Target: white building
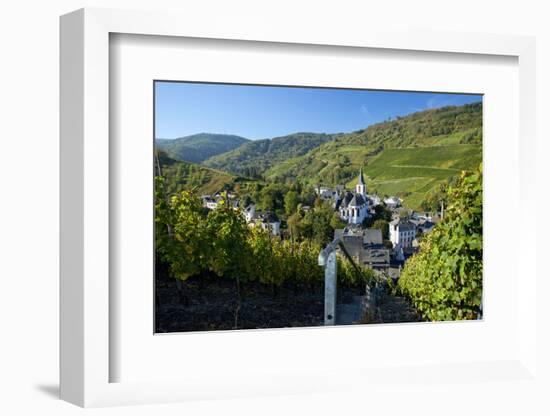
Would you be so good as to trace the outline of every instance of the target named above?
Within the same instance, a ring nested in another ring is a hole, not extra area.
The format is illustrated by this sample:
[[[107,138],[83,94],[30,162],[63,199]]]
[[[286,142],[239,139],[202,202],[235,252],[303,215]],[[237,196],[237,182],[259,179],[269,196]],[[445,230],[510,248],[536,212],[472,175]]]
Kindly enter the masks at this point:
[[[276,236],[280,236],[280,226],[281,222],[275,214],[270,212],[259,215],[259,223],[263,230],[269,231],[272,235]]]
[[[341,219],[351,224],[361,224],[369,215],[369,207],[367,191],[362,172],[362,170],[360,170],[358,181],[355,187],[355,192],[347,192],[339,204],[339,212]]]
[[[376,206],[381,205],[381,198],[377,195],[368,195],[370,202],[373,207]]]
[[[202,198],[203,206],[211,210],[218,208],[220,198],[216,196],[212,197],[208,195],[203,195]]]
[[[314,189],[316,193],[322,201],[331,201],[333,207],[336,207],[340,198],[340,194],[337,189],[332,189],[325,187],[318,187]]]
[[[256,206],[253,204],[251,204],[242,211],[242,215],[243,215],[249,227],[260,227],[264,230],[269,231],[272,235],[276,236],[280,236],[281,232],[280,225],[282,224],[274,212],[269,212],[263,213],[256,210]]]
[[[384,203],[388,208],[392,209],[400,207],[402,204],[402,200],[394,196],[392,196],[384,199]]]
[[[397,219],[389,223],[389,234],[390,240],[394,247],[399,246],[403,248],[412,247],[413,240],[416,238],[416,225],[412,222],[408,220],[401,219]]]
[[[245,208],[243,212],[243,214],[247,223],[249,223],[253,222],[253,220],[257,218],[256,209],[255,205],[253,204],[251,204]]]

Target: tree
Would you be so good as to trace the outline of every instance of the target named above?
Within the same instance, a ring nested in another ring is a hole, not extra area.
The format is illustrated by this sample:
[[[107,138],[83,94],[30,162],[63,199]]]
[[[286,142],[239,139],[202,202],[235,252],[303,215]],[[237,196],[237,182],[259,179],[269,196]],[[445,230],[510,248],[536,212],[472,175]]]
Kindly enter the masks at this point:
[[[284,185],[271,183],[260,190],[259,195],[259,208],[263,210],[270,211],[276,211],[282,209],[284,205]]]
[[[296,212],[297,207],[299,203],[299,197],[297,192],[292,190],[287,192],[284,198],[285,213],[289,216]]]
[[[167,202],[163,197],[163,178],[157,178],[155,205],[156,214],[155,219],[156,252],[162,260],[169,264],[170,274],[177,279],[185,280],[191,276],[199,273],[205,269],[205,261],[207,257],[209,240],[207,236],[201,200],[188,191],[183,191],[173,196]]]
[[[312,224],[313,234],[313,240],[317,243],[321,245],[325,245],[332,240],[333,234],[333,230],[330,224],[329,218],[321,212],[313,212],[313,220]]]
[[[247,242],[248,236],[250,232],[243,217],[230,206],[224,198],[221,202],[219,207],[208,214],[207,230],[210,238],[211,244],[209,255],[209,263],[211,270],[215,272],[218,276],[228,276],[235,280],[235,286],[237,297],[237,302],[234,313],[234,328],[238,328],[238,322],[241,305],[241,288],[242,282],[247,280],[251,276],[250,271],[251,267],[249,263],[253,258],[250,246]]]
[[[380,219],[384,219],[388,222],[392,220],[392,211],[383,205],[381,203],[380,205],[376,205],[374,208],[375,213],[374,216],[374,220]]]
[[[346,223],[340,218],[340,214],[338,212],[334,212],[331,218],[330,222],[330,226],[334,229],[342,229],[346,227]]]
[[[448,188],[447,195],[449,203],[444,220],[421,240],[419,252],[407,261],[398,283],[399,290],[411,299],[413,303],[425,318],[432,320],[476,319],[480,311],[482,292],[482,172],[481,165],[475,173],[462,172],[456,185]]]
[[[295,213],[288,217],[287,222],[288,229],[293,240],[299,239],[301,235],[300,228],[300,223],[301,217],[299,213],[300,212],[295,212]]]
[[[211,243],[209,255],[209,263],[211,270],[220,276],[226,275],[239,280],[247,278],[247,268],[246,261],[249,257],[250,253],[247,246],[247,237],[249,230],[243,217],[229,205],[225,199],[222,199],[217,209],[210,211],[207,220],[207,226],[208,236]]]
[[[389,236],[389,225],[387,221],[383,219],[378,219],[372,224],[372,228],[376,228],[381,230],[383,240],[388,240]]]
[[[268,211],[273,211],[275,207],[275,205],[273,197],[271,193],[264,191],[261,194],[259,202],[259,208]]]

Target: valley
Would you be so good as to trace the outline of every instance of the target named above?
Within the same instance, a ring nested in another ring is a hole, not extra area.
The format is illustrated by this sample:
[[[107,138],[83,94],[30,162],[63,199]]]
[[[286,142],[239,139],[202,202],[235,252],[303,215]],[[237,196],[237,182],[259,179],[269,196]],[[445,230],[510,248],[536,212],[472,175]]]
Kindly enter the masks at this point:
[[[366,129],[349,133],[330,134],[316,133],[297,133],[281,137],[251,141],[238,136],[201,134],[173,140],[157,140],[157,147],[173,160],[188,163],[187,167],[176,165],[167,169],[178,184],[174,189],[189,189],[194,186],[202,193],[214,193],[223,189],[232,189],[238,183],[248,186],[253,182],[286,184],[298,182],[303,186],[351,186],[358,170],[362,167],[369,192],[382,196],[395,196],[401,198],[405,207],[417,210],[429,195],[461,172],[474,170],[482,161],[482,146],[481,141],[482,119],[481,103],[476,103],[423,111],[370,126]]]

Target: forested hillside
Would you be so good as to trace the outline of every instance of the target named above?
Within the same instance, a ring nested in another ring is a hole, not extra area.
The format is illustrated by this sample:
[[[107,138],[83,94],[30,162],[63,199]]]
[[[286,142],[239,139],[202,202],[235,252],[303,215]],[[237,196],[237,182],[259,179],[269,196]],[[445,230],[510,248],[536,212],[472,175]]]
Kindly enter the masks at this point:
[[[164,151],[173,159],[190,162],[199,163],[215,155],[227,152],[241,145],[249,140],[239,136],[221,134],[202,133],[170,140],[171,139],[156,139],[156,147]]]
[[[363,130],[342,134],[299,133],[270,139],[252,141],[236,136],[200,134],[170,141],[157,140],[157,145],[172,159],[194,161],[210,168],[206,169],[196,165],[176,165],[168,170],[168,174],[173,174],[176,182],[197,185],[203,193],[213,192],[227,184],[237,181],[244,181],[243,177],[279,183],[298,182],[308,187],[320,184],[331,186],[342,184],[352,187],[359,169],[363,168],[369,192],[381,195],[395,195],[402,198],[407,207],[416,209],[445,183],[449,182],[463,170],[472,171],[482,160],[482,104],[481,102],[460,106],[451,106],[419,112],[373,125]]]
[[[155,162],[155,176],[163,176],[166,180],[165,185],[165,190],[169,195],[184,190],[190,191],[195,190],[196,195],[205,194],[211,194],[229,188],[233,188],[238,182],[241,186],[248,183],[247,179],[205,167],[197,164],[174,160],[168,156],[164,151],[157,151],[158,158]],[[161,167],[162,175],[159,174],[158,167],[159,162]]]
[[[455,144],[481,144],[482,110],[482,102],[459,106],[450,106],[418,112],[406,116],[400,117],[370,126],[363,130],[352,133],[349,137],[342,137],[343,142],[350,143],[362,142],[371,146],[382,145],[386,148],[396,147],[427,146]]]
[[[296,133],[290,135],[269,139],[250,141],[231,151],[208,159],[203,163],[207,166],[225,171],[250,177],[259,177],[269,168],[290,158],[303,155],[322,144],[330,141],[337,137],[335,135],[311,133]]]
[[[285,181],[297,178],[312,185],[319,183],[327,185],[346,184],[351,185],[360,167],[364,169],[369,191],[382,194],[401,196],[409,208],[417,208],[427,195],[444,182],[449,180],[464,170],[473,170],[481,161],[482,107],[480,102],[457,107],[448,107],[420,112],[371,126],[364,130],[342,135],[329,142],[316,147],[304,155],[288,159],[272,167],[263,174],[268,180]]]

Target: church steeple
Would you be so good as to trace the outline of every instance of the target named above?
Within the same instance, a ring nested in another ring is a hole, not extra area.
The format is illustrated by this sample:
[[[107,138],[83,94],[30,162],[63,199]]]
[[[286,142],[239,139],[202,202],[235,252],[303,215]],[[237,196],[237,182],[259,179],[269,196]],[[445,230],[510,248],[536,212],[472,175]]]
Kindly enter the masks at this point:
[[[360,168],[359,178],[358,179],[358,183],[359,185],[363,185],[365,184],[364,181],[363,175],[362,168]]]
[[[360,168],[359,176],[358,178],[358,182],[356,186],[356,193],[358,193],[364,196],[366,196],[366,186],[363,175],[362,168]]]

